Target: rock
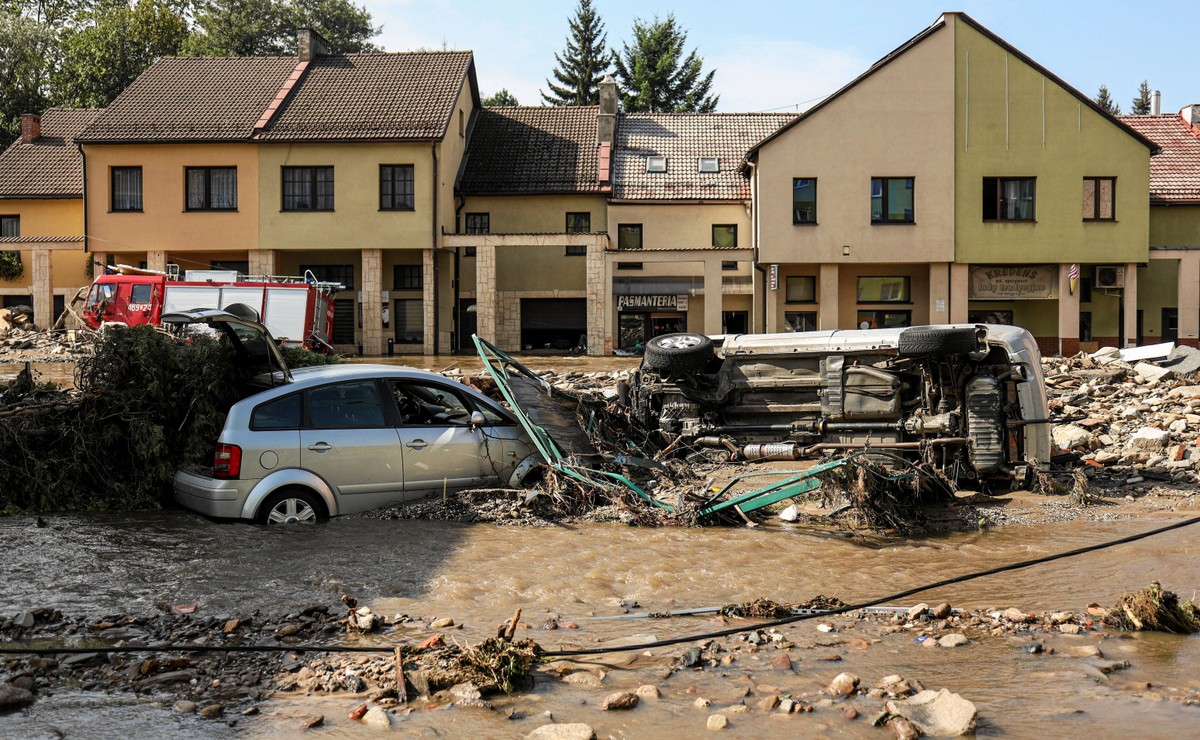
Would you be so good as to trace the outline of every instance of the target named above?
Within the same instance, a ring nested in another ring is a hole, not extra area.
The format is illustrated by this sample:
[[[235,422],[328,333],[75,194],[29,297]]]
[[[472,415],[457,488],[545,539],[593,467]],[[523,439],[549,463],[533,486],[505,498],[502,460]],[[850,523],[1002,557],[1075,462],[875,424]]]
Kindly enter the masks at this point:
[[[775,694],[761,698],[756,704],[756,708],[757,708],[763,711],[772,711],[780,705],[780,697]]]
[[[1200,350],[1186,345],[1178,345],[1172,351],[1168,358],[1160,363],[1162,367],[1170,369],[1177,377],[1189,377],[1200,371]]]
[[[926,613],[929,608],[928,604],[924,603],[920,603],[909,608],[907,615],[909,620],[916,620]]]
[[[444,618],[439,618],[430,623],[430,628],[435,629],[441,629],[455,626],[455,621],[451,618],[446,617]]]
[[[391,724],[391,719],[389,714],[382,708],[378,706],[373,706],[367,711],[363,717],[362,722],[368,726],[379,728],[390,728]]]
[[[1053,426],[1052,433],[1052,441],[1056,448],[1065,450],[1088,449],[1093,445],[1093,438],[1090,432],[1073,424]]]
[[[843,696],[847,696],[853,693],[859,685],[860,681],[858,676],[848,673],[841,673],[834,678],[827,688],[828,693]]]
[[[841,713],[844,720],[852,721],[858,718],[859,712],[853,707],[847,706],[842,708]]]
[[[1081,627],[1076,624],[1061,624],[1057,626],[1061,633],[1075,635],[1081,633]]]
[[[1136,375],[1144,379],[1148,384],[1154,384],[1173,377],[1174,372],[1169,368],[1143,362],[1139,362],[1134,367],[1134,371]]]
[[[1103,654],[1099,647],[1095,645],[1077,645],[1069,648],[1069,653],[1077,657],[1092,658],[1103,658]]]
[[[16,626],[26,629],[32,628],[36,622],[34,615],[30,612],[23,612],[15,621]]]
[[[323,725],[325,719],[324,715],[315,715],[305,720],[304,725],[305,729],[314,729]]]
[[[461,683],[454,686],[449,689],[451,694],[463,700],[480,700],[482,695],[478,687],[474,683]]]
[[[792,670],[793,665],[790,656],[786,653],[782,653],[775,657],[772,663],[774,668],[782,670]]]
[[[693,705],[696,708],[706,708],[710,707],[712,702],[708,699],[703,697],[699,697],[694,700]]]
[[[563,677],[562,681],[570,684],[598,688],[603,684],[603,678],[589,671],[577,671]]]
[[[198,716],[208,719],[216,719],[223,715],[224,711],[224,707],[221,704],[213,703],[200,708],[197,712]]]
[[[656,699],[660,698],[661,694],[660,690],[655,685],[642,685],[636,689],[635,693],[641,698],[646,699]]]
[[[1027,623],[1030,619],[1030,615],[1020,609],[1014,607],[1004,611],[1002,616],[1008,621],[1018,623]]]
[[[175,711],[188,714],[196,712],[197,708],[196,702],[185,700],[180,700],[175,702],[174,707]]]
[[[937,642],[942,647],[949,648],[961,646],[969,644],[969,639],[964,635],[960,633],[950,633],[940,638]]]
[[[918,740],[920,734],[912,723],[907,718],[896,716],[887,721],[887,726],[898,740]]]
[[[977,711],[973,703],[945,689],[939,691],[925,690],[910,698],[891,700],[886,703],[888,711],[911,721],[917,730],[923,734],[933,736],[957,736],[971,733],[975,731]]]
[[[299,626],[292,624],[288,624],[281,627],[275,634],[276,637],[287,637],[296,635],[299,631]]]
[[[1055,612],[1050,615],[1051,621],[1056,625],[1068,622],[1075,618],[1072,612],[1061,611],[1063,612]]]
[[[240,620],[236,619],[229,619],[224,625],[222,630],[224,634],[230,634],[237,630],[240,625]]]
[[[715,731],[725,729],[728,725],[728,718],[721,714],[713,714],[708,717],[706,725],[708,730]]]
[[[633,692],[615,692],[607,696],[602,700],[601,709],[606,711],[617,710],[627,710],[635,708],[639,702],[639,698],[637,694]]]
[[[357,706],[348,713],[348,719],[354,721],[358,721],[362,719],[368,710],[368,705],[364,703]]]
[[[1168,431],[1172,433],[1181,434],[1186,432],[1188,428],[1188,421],[1185,419],[1177,419],[1169,424]]]
[[[1169,432],[1155,427],[1146,426],[1138,430],[1130,439],[1130,444],[1137,448],[1149,451],[1163,451],[1167,445],[1169,438]]]
[[[590,725],[583,723],[555,723],[541,726],[527,735],[525,740],[592,740],[596,737],[594,729]]]
[[[778,712],[784,714],[789,714],[793,712],[796,706],[796,702],[791,699],[780,699],[778,703]]]
[[[942,602],[931,609],[930,616],[935,619],[947,619],[953,612],[951,605],[945,602]]]

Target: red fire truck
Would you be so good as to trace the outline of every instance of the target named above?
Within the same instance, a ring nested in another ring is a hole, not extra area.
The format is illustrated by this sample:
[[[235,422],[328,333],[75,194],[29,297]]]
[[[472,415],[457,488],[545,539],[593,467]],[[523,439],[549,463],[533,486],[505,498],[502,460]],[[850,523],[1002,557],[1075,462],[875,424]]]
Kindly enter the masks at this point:
[[[333,294],[343,287],[339,284],[317,281],[310,271],[305,277],[243,276],[234,271],[218,270],[189,270],[180,280],[177,272],[167,273],[121,265],[107,266],[105,274],[96,277],[90,289],[83,311],[83,321],[89,328],[98,329],[107,324],[123,324],[131,327],[146,324],[158,326],[163,313],[209,308],[225,309],[237,304],[247,306],[257,314],[252,319],[265,325],[273,336],[286,346],[301,346],[318,351],[330,351],[334,311]]]

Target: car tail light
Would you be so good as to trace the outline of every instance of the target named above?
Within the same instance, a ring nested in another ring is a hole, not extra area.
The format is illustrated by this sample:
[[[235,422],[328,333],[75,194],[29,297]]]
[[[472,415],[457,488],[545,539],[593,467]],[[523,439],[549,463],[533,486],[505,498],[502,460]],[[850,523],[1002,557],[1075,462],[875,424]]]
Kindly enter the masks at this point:
[[[242,452],[240,447],[230,444],[218,443],[215,448],[213,462],[213,473],[215,478],[222,479],[237,479],[240,474],[240,469]]]

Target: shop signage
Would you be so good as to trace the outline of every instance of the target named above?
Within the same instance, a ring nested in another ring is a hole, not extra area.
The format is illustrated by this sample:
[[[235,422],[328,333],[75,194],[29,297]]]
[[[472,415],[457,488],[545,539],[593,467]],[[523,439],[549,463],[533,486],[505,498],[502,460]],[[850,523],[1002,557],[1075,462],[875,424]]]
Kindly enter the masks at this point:
[[[674,295],[620,295],[616,297],[618,311],[651,310],[680,310],[678,296]]]
[[[971,266],[970,271],[969,300],[1033,300],[1054,299],[1058,297],[1058,267],[1054,265],[1042,265],[1024,266],[1009,265],[1005,266]]]

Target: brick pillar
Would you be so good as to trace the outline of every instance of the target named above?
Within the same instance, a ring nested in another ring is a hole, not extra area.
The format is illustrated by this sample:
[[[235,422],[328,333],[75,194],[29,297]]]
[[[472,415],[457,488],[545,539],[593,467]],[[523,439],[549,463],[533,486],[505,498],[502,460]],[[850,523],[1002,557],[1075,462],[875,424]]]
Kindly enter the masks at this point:
[[[423,249],[422,254],[423,296],[423,314],[425,331],[423,333],[423,355],[434,355],[435,337],[433,332],[436,311],[434,281],[433,283],[435,253],[433,249]]]
[[[362,281],[361,292],[363,297],[362,316],[362,351],[364,355],[373,356],[383,354],[382,302],[382,249],[362,249],[361,254],[361,265]]]
[[[839,323],[839,265],[828,264],[821,264],[818,280],[818,296],[819,300],[818,317],[818,330],[835,330],[840,328]]]
[[[53,315],[53,289],[51,251],[47,249],[33,249],[32,254],[32,294],[34,314],[34,324],[41,329],[47,329],[52,326],[57,317]]]
[[[950,268],[950,282],[949,291],[950,295],[949,318],[950,323],[967,323],[969,312],[969,264],[951,263]]]
[[[146,264],[148,269],[166,272],[167,256],[165,250],[152,250],[146,252]]]
[[[498,346],[497,329],[497,301],[496,266],[497,255],[495,244],[485,243],[476,248],[476,311],[477,333],[479,337]],[[507,350],[519,349],[519,347],[500,347]]]
[[[951,279],[950,270],[950,265],[946,263],[929,263],[929,293],[928,297],[929,323],[934,324],[950,323],[950,304],[949,300]]]
[[[720,334],[722,330],[723,293],[721,261],[718,254],[709,257],[704,260],[704,316],[703,333],[710,335]]]
[[[248,274],[251,276],[269,276],[278,274],[277,259],[277,254],[276,250],[250,250],[248,254]]]
[[[1178,338],[1180,342],[1196,346],[1200,339],[1200,252],[1188,251],[1183,254],[1178,263],[1177,286]]]
[[[1071,293],[1069,277],[1070,264],[1059,264],[1059,275],[1058,320],[1059,353],[1065,356],[1075,355],[1079,350],[1079,333],[1080,293],[1079,288]]]
[[[103,274],[105,265],[107,264],[108,254],[103,252],[91,252],[86,255],[92,262],[94,276],[98,276]]]
[[[588,247],[586,259],[587,327],[588,354],[594,356],[611,356],[613,339],[611,331],[607,331],[609,311],[609,298],[612,294],[611,285],[611,274],[606,269],[605,248],[599,244],[593,244]]]
[[[1123,331],[1126,347],[1138,346],[1140,339],[1137,333],[1138,286],[1138,263],[1128,263],[1125,267],[1125,278],[1122,296],[1124,314],[1123,319]]]

